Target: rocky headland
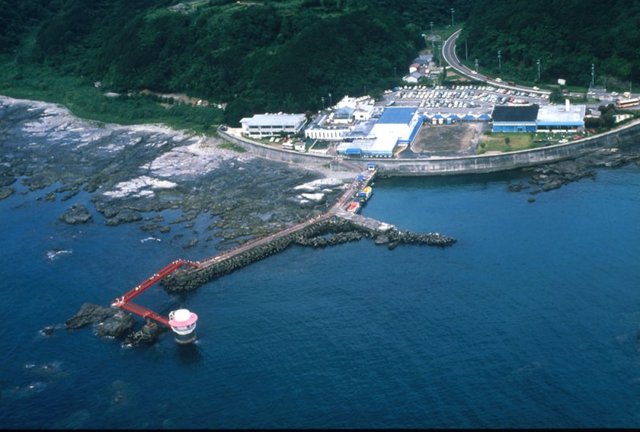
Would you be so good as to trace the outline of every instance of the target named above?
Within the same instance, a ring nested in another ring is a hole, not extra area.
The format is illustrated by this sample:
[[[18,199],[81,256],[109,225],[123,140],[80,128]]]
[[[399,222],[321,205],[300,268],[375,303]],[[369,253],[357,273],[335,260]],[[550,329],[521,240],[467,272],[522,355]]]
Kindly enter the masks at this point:
[[[523,169],[521,171],[528,175],[528,184],[522,183],[513,183],[508,186],[509,191],[516,192],[525,190],[532,195],[557,189],[572,182],[578,181],[585,178],[595,178],[597,168],[616,168],[633,163],[640,166],[640,143],[635,144],[631,143],[620,147],[600,149],[585,155],[576,158]]]

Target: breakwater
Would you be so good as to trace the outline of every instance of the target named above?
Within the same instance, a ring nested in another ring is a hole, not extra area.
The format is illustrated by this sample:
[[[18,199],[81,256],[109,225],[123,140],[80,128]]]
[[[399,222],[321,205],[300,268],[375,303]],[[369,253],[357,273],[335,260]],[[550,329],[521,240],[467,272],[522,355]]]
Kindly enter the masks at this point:
[[[387,245],[391,250],[400,244],[420,244],[443,247],[449,246],[457,242],[453,238],[437,233],[417,233],[399,230],[394,226],[382,223],[382,229],[335,215],[330,215],[315,220],[310,223],[284,235],[279,235],[260,244],[253,244],[245,250],[220,257],[214,257],[209,260],[201,261],[198,268],[178,271],[168,276],[161,282],[167,291],[172,293],[190,291],[210,281],[272,255],[282,251],[292,245],[316,247],[326,247],[366,238],[371,239],[378,245]]]
[[[297,152],[290,150],[276,148],[253,141],[219,129],[220,136],[246,148],[258,156],[273,160],[334,169],[338,170],[353,167],[365,170],[368,162],[375,161],[381,176],[422,176],[490,173],[540,165],[579,157],[604,148],[616,148],[640,142],[640,120],[636,120],[607,132],[568,143],[506,153],[441,158],[383,159],[344,158]],[[344,161],[348,161],[348,167],[345,166]]]

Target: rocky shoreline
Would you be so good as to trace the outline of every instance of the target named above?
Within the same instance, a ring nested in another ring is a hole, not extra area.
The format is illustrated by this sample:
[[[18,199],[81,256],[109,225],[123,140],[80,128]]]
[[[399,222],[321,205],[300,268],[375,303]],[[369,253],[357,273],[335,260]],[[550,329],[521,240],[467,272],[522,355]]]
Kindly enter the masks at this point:
[[[528,184],[520,183],[513,183],[508,186],[508,191],[515,192],[527,190],[530,195],[535,195],[542,192],[547,192],[582,179],[596,177],[596,168],[616,168],[632,164],[640,165],[640,142],[636,145],[626,145],[622,147],[601,149],[573,159],[522,169],[522,172],[528,175]],[[531,203],[535,200],[530,198]]]
[[[344,187],[344,173],[330,173],[284,163],[272,162],[225,148],[221,139],[196,135],[156,125],[126,126],[108,124],[76,118],[65,108],[59,105],[34,101],[20,100],[0,96],[0,117],[3,133],[0,139],[0,200],[15,194],[40,193],[38,199],[53,202],[75,200],[58,219],[67,224],[102,223],[108,226],[135,224],[146,234],[181,243],[186,248],[205,242],[215,243],[215,247],[225,249],[249,238],[259,238],[290,225],[321,214]],[[328,174],[337,176],[336,181],[312,183],[326,178]],[[195,220],[199,221],[199,232],[192,228]],[[181,232],[170,237],[172,230]]]

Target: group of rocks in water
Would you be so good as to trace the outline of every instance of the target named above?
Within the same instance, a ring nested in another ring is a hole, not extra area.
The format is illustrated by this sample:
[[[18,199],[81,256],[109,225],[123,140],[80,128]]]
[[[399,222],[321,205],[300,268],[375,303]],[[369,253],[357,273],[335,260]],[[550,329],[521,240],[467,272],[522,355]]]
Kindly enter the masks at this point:
[[[76,314],[67,320],[65,324],[66,329],[72,330],[81,328],[86,326],[93,325],[96,333],[102,337],[120,339],[125,345],[134,346],[153,343],[162,332],[167,330],[151,320],[147,320],[139,329],[135,330],[137,326],[136,320],[128,312],[112,307],[105,307],[90,303],[84,303]],[[44,334],[50,334],[54,331],[52,327],[46,327],[43,331]]]
[[[569,183],[585,178],[595,178],[597,168],[616,168],[632,163],[640,164],[640,144],[638,145],[629,145],[622,147],[601,149],[574,159],[561,161],[529,168],[523,168],[524,172],[530,173],[529,182],[535,188],[529,192],[533,195],[559,188]],[[523,183],[509,184],[509,191],[516,192],[531,188],[531,186]],[[533,202],[534,198],[529,198],[529,202]]]

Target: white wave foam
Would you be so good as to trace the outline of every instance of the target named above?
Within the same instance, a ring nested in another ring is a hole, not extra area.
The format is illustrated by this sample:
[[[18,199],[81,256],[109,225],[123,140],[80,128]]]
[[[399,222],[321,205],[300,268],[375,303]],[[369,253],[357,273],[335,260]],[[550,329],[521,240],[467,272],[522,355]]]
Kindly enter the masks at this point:
[[[104,192],[104,195],[113,198],[117,198],[129,196],[135,196],[139,197],[146,196],[150,196],[154,195],[153,190],[162,189],[170,189],[176,187],[176,183],[170,181],[157,179],[147,176],[141,176],[115,185],[116,190],[112,191]]]
[[[145,238],[140,240],[141,243],[145,243],[151,241],[161,242],[161,239],[154,237],[147,237]]]
[[[48,259],[52,261],[59,258],[60,256],[65,255],[72,254],[73,250],[55,249],[53,250],[47,251],[46,255]]]

